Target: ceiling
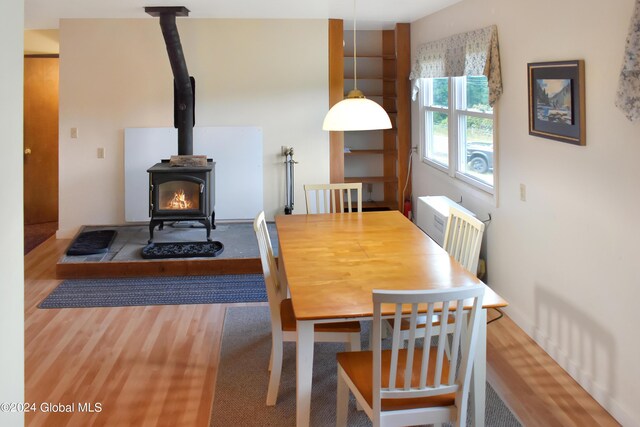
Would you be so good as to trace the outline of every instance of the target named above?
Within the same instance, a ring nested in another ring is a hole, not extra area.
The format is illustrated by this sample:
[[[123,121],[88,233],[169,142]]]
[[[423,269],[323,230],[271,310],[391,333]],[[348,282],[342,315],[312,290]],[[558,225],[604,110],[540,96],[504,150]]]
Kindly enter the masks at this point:
[[[25,0],[25,29],[54,29],[59,27],[59,19],[70,18],[152,18],[144,12],[144,6],[185,6],[191,11],[190,18],[280,19],[345,19],[345,28],[351,28],[354,14],[354,2],[345,0],[165,0]],[[357,4],[357,29],[378,29],[391,28],[395,22],[411,22],[462,0],[360,0]]]

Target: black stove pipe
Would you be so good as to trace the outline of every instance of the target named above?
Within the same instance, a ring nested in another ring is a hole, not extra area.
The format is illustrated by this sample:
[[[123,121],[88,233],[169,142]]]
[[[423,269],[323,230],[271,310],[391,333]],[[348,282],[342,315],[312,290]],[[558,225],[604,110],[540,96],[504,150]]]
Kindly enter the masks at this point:
[[[165,42],[174,78],[174,94],[175,98],[174,107],[174,125],[178,130],[178,155],[193,155],[194,100],[194,89],[187,68],[176,23],[176,16],[188,16],[189,10],[184,7],[145,7],[145,11],[152,16],[159,17],[160,25]]]

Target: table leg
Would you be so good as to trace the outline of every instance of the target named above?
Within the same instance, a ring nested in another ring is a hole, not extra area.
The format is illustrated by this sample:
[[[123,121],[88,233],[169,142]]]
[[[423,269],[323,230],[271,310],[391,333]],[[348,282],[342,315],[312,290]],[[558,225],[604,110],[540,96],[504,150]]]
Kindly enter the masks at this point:
[[[297,343],[296,347],[297,355],[296,373],[297,379],[296,394],[297,398],[296,409],[296,423],[297,427],[308,427],[310,423],[310,407],[311,401],[312,379],[314,340],[314,323],[311,321],[297,321]]]
[[[486,363],[486,345],[487,335],[486,331],[487,325],[487,314],[486,309],[482,309],[480,313],[477,345],[471,381],[471,385],[472,419],[474,427],[484,427],[485,423]]]

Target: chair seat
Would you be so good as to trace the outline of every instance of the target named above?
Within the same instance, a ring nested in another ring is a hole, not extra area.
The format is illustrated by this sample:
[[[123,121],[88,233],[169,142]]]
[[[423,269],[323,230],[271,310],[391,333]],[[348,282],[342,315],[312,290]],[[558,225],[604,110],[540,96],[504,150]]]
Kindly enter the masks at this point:
[[[314,331],[317,332],[330,332],[359,333],[361,329],[359,321],[353,322],[321,323],[315,324]],[[282,300],[280,304],[280,310],[282,330],[290,332],[296,331],[296,322],[291,299],[287,298]]]
[[[362,351],[358,352],[343,352],[337,354],[338,363],[349,377],[370,407],[372,407],[373,397],[373,353],[369,351]],[[397,399],[381,399],[381,411],[388,411],[430,407],[453,406],[455,402],[455,392],[441,395],[419,398]],[[388,387],[389,383],[391,350],[383,350],[381,354],[381,361],[382,371],[381,375],[382,387]],[[400,349],[398,356],[398,366],[396,380],[396,386],[404,383],[403,376],[407,353],[406,349]],[[414,352],[412,385],[418,385],[422,350],[416,348]],[[436,358],[437,347],[430,347],[430,355],[429,359],[430,365],[427,384],[433,384],[433,375]],[[448,359],[444,358],[443,363],[442,375],[443,379],[448,377],[449,369]]]
[[[420,329],[426,327],[426,316],[418,316],[416,328]],[[410,330],[410,321],[406,318],[401,318],[401,331]],[[440,326],[441,322],[440,321],[440,316],[434,315],[432,324],[435,328],[435,326]],[[448,323],[452,324],[455,323],[455,317],[452,315],[448,315]],[[394,325],[394,319],[391,318],[386,320],[393,329]]]

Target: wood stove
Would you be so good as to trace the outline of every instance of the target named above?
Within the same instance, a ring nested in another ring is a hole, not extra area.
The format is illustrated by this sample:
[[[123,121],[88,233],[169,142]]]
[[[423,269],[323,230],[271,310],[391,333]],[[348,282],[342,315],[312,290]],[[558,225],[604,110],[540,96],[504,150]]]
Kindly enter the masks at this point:
[[[207,241],[211,241],[211,229],[215,227],[215,212],[213,208],[215,203],[214,182],[214,175],[215,162],[208,160],[205,166],[172,166],[167,159],[146,170],[149,174],[149,212],[151,219],[149,225],[150,237],[148,243],[152,243],[155,226],[159,226],[159,230],[163,229],[164,221],[197,221],[205,226]]]
[[[214,225],[215,216],[213,208],[214,200],[213,180],[215,163],[204,156],[193,156],[193,127],[195,123],[195,79],[189,75],[176,23],[176,16],[186,17],[190,13],[186,7],[160,6],[156,7],[145,7],[145,12],[154,17],[158,17],[174,78],[174,126],[177,130],[178,140],[178,155],[169,160],[163,160],[147,170],[149,174],[149,212],[151,219],[149,225],[150,236],[149,245],[153,243],[153,234],[156,226],[162,229],[165,221],[197,221],[205,226],[207,241],[211,242],[211,230]]]

